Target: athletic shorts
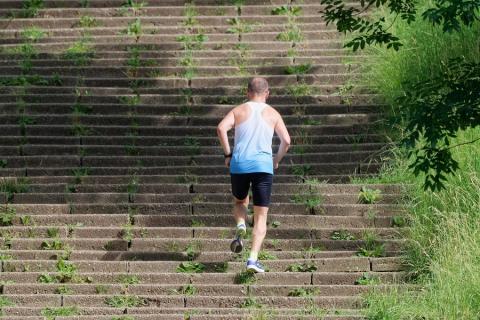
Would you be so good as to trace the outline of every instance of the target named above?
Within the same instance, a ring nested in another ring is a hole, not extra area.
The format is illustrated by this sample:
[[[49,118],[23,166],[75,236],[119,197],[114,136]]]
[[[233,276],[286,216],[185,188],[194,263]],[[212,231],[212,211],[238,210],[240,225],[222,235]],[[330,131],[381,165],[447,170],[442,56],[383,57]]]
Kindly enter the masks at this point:
[[[243,173],[239,174],[233,173],[230,174],[231,178],[232,195],[241,200],[247,198],[250,187],[250,183],[252,186],[253,204],[256,206],[268,207],[270,204],[271,192],[273,179],[273,175],[269,173],[261,172],[256,172],[254,173]]]

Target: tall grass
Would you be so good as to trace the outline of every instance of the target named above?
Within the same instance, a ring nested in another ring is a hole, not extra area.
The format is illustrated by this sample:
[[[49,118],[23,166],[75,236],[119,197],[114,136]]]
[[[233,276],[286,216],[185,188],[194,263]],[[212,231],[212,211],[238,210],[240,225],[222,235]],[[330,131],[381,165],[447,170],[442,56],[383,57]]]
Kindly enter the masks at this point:
[[[361,81],[371,86],[384,97],[389,105],[395,108],[395,99],[409,89],[418,81],[430,78],[438,73],[440,64],[445,62],[450,58],[463,56],[470,61],[480,61],[480,22],[469,28],[463,27],[460,32],[444,33],[440,27],[433,27],[430,22],[424,20],[418,15],[416,21],[410,24],[397,19],[390,30],[401,39],[404,45],[399,52],[383,47],[372,46],[366,48],[365,52],[372,58],[373,66],[368,69]],[[433,7],[433,2],[429,0],[418,0],[418,12],[423,12],[425,8]],[[386,17],[386,26],[395,19],[384,10],[379,10],[374,14]]]
[[[371,320],[405,320],[409,319],[480,320],[480,143],[453,148],[453,157],[460,163],[460,169],[448,179],[445,190],[438,192],[425,192],[422,188],[423,176],[415,177],[407,167],[409,162],[404,149],[396,147],[378,177],[370,178],[365,182],[394,183],[409,183],[409,188],[403,201],[407,212],[409,228],[405,235],[408,240],[405,250],[404,262],[407,266],[408,281],[419,286],[415,289],[397,285],[386,291],[374,290],[365,296],[367,318]],[[399,52],[376,47],[366,50],[373,62],[368,67],[368,72],[359,82],[369,85],[381,95],[390,107],[390,115],[396,125],[389,133],[393,139],[401,137],[403,128],[402,117],[404,111],[395,107],[395,99],[411,89],[417,81],[426,79],[437,74],[441,64],[454,57],[462,56],[471,61],[480,61],[480,23],[464,29],[459,33],[446,34],[439,28],[433,27],[419,17],[411,26],[401,22],[393,26],[393,32],[403,40],[404,46]],[[468,141],[480,136],[480,129],[469,129],[458,133],[451,145]],[[433,4],[429,1],[420,1],[419,12]],[[379,10],[378,15],[387,15]],[[388,16],[387,24],[393,18]]]

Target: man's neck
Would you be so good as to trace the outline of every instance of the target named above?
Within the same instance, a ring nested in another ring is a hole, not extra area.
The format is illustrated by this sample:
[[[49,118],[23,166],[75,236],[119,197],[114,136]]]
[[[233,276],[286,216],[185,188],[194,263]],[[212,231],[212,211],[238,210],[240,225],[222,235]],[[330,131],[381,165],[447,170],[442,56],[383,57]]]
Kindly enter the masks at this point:
[[[253,102],[264,103],[266,102],[266,99],[264,98],[258,98],[257,97],[249,99],[249,101]]]

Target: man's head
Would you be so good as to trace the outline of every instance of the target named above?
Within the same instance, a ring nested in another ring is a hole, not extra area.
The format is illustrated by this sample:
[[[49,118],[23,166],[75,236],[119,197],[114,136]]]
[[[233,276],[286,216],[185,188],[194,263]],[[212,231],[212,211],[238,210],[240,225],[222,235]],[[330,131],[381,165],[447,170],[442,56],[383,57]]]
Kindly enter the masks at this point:
[[[253,77],[248,83],[248,88],[247,95],[250,100],[254,99],[257,100],[266,100],[267,99],[269,94],[268,83],[266,79],[265,78],[257,77]]]

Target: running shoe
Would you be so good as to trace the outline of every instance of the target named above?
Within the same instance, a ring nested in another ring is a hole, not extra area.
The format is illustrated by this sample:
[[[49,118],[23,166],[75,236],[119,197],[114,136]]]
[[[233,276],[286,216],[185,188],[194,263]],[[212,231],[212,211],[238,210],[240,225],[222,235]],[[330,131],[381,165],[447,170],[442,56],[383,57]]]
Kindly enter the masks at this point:
[[[248,270],[246,271],[257,273],[263,273],[265,272],[265,268],[264,267],[258,260],[254,261],[255,260],[248,259],[246,269]]]

